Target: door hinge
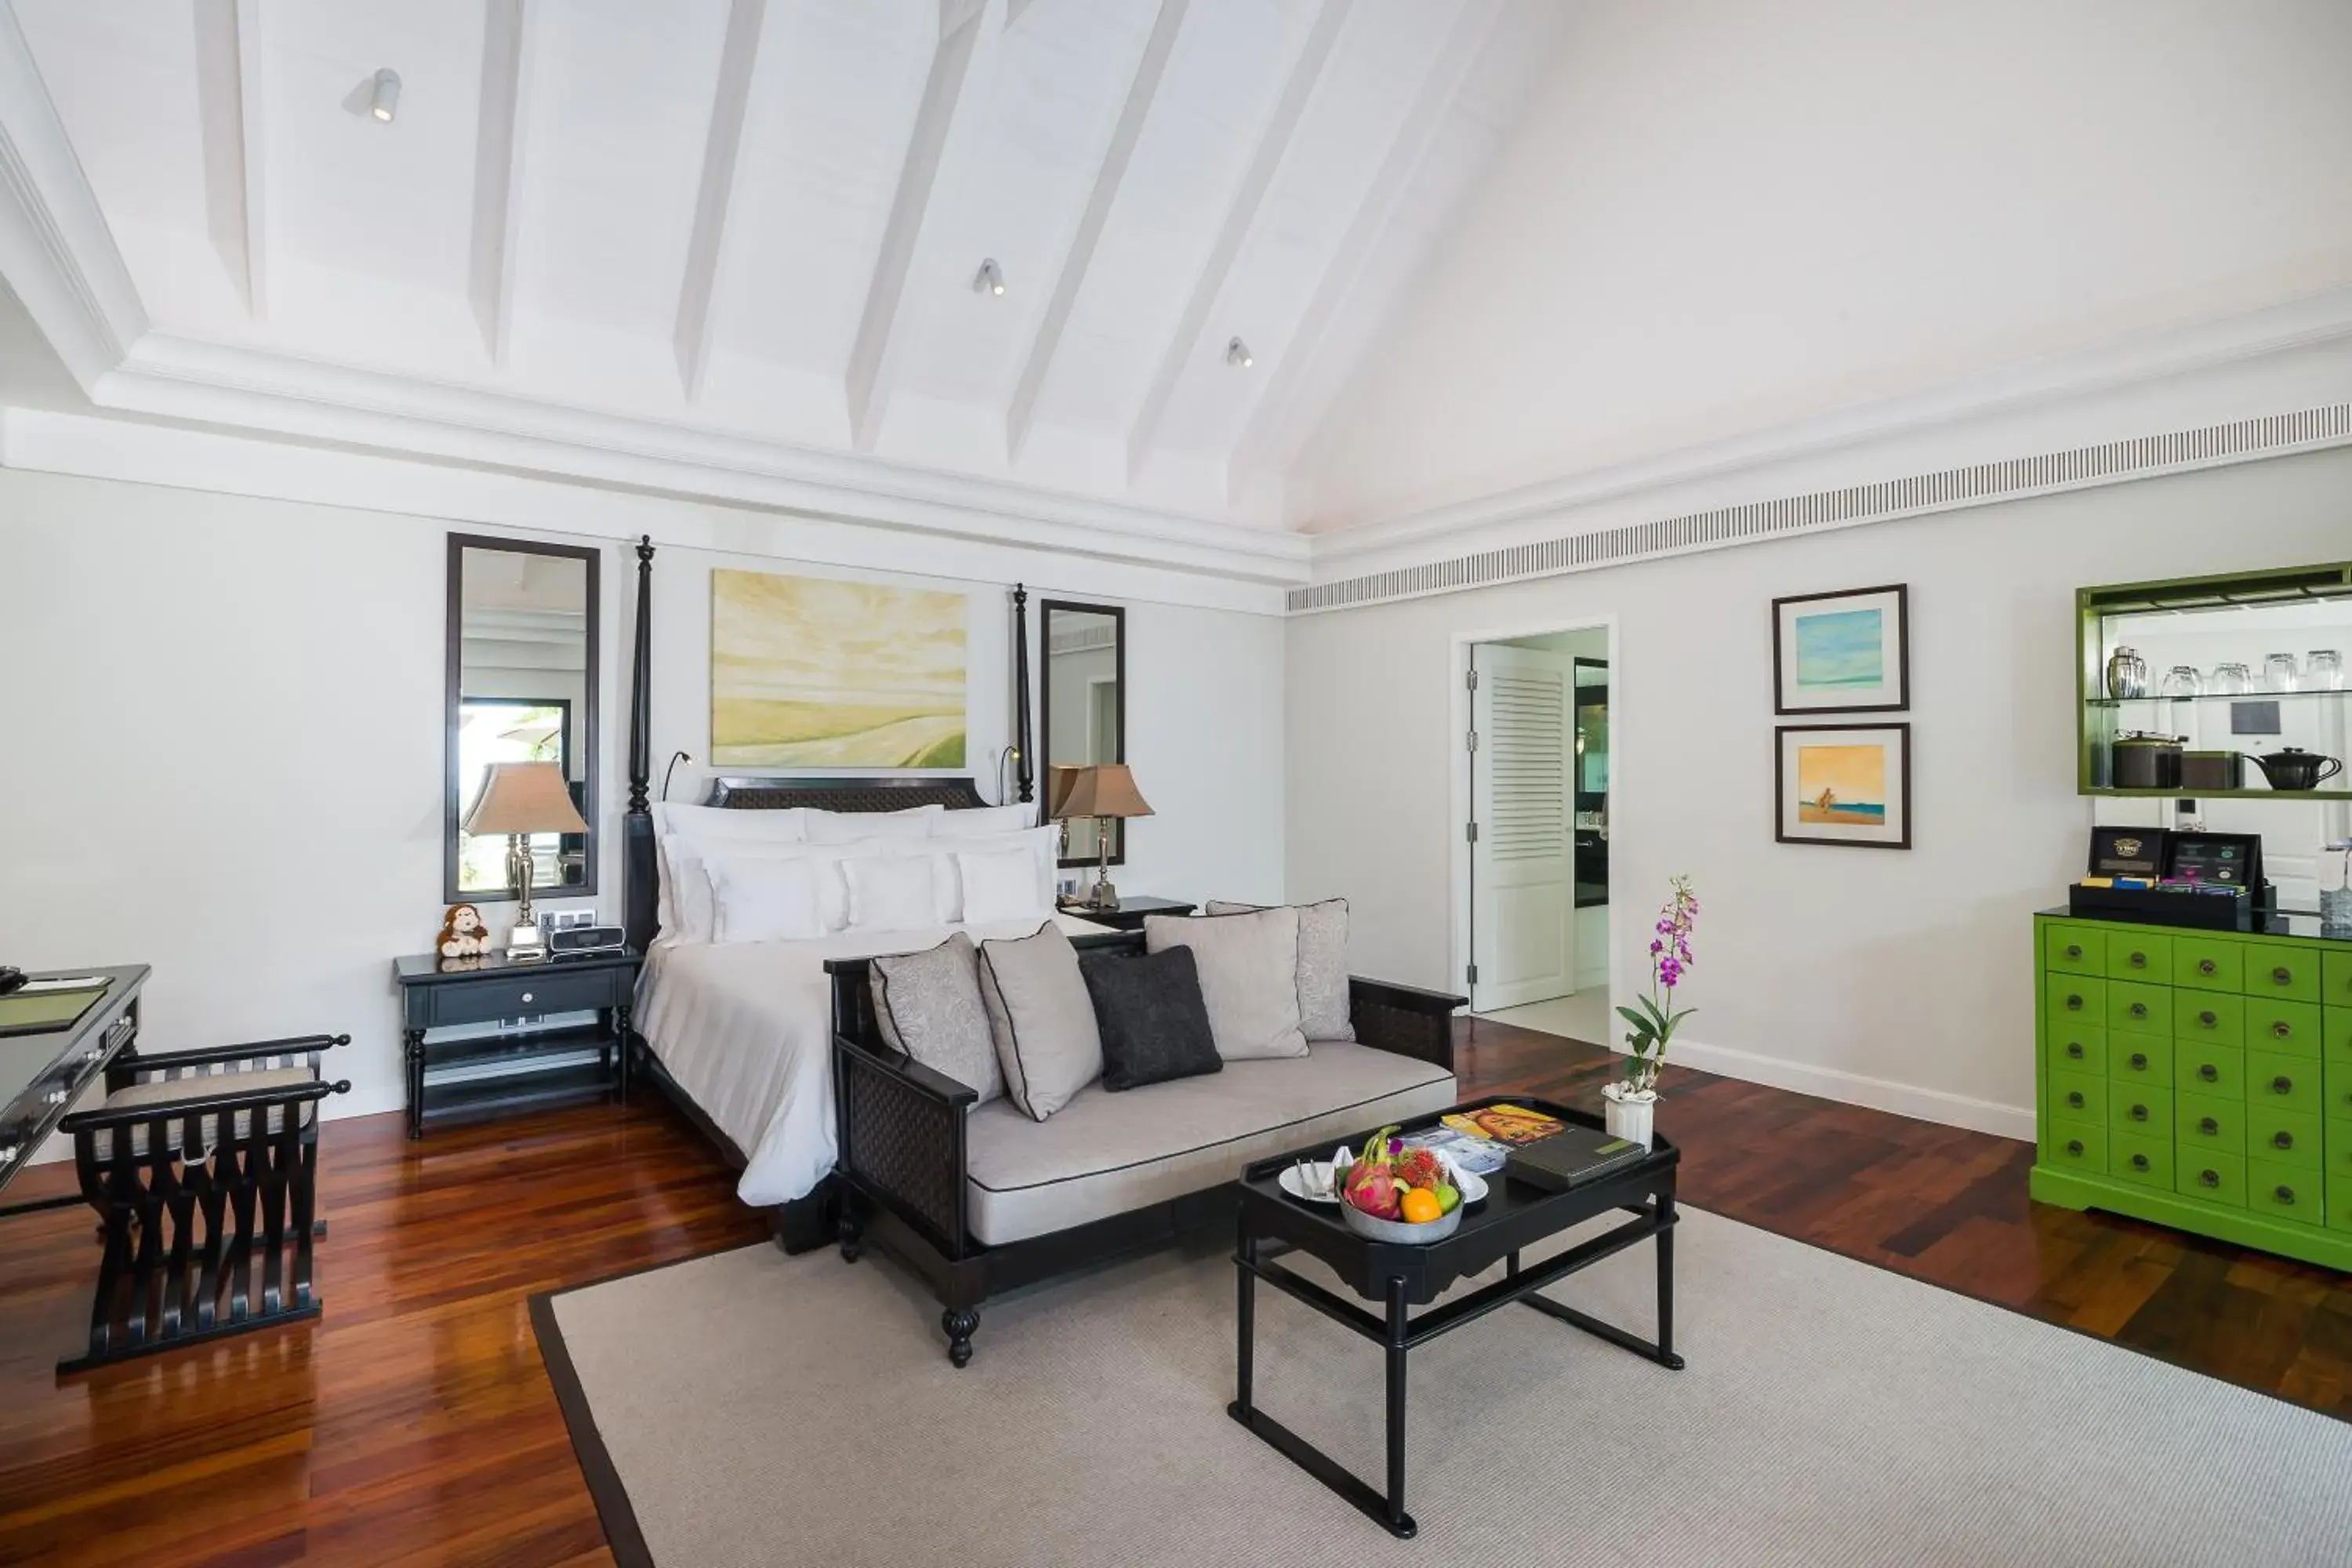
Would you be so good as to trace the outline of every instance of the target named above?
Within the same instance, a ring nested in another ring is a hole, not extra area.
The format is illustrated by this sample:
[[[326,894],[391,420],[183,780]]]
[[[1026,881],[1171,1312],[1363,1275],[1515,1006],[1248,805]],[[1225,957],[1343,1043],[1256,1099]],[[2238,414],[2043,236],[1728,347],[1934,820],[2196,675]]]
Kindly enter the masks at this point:
[[[1474,668],[1466,670],[1466,689],[1474,692],[1478,689],[1479,679],[1477,670]]]
[[[1466,745],[1468,751],[1475,753],[1478,748],[1478,732],[1473,730],[1467,732]]]
[[[1477,967],[1474,962],[1467,966],[1466,977],[1467,983],[1475,985],[1477,979]]]
[[[1466,824],[1466,841],[1475,845],[1478,840],[1478,825],[1473,821]]]

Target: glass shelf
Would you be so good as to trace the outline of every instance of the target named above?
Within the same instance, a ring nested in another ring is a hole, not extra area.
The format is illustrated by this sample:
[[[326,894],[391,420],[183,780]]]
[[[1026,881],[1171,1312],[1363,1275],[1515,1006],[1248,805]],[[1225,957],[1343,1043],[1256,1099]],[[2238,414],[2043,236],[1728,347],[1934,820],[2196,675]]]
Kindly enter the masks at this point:
[[[2096,708],[2116,708],[2137,704],[2181,703],[2214,704],[2277,701],[2301,702],[2314,700],[2352,698],[2352,688],[2286,691],[2258,691],[2232,694],[2202,693],[2195,696],[2152,696],[2131,698],[2103,697],[2085,699],[2085,705]]]

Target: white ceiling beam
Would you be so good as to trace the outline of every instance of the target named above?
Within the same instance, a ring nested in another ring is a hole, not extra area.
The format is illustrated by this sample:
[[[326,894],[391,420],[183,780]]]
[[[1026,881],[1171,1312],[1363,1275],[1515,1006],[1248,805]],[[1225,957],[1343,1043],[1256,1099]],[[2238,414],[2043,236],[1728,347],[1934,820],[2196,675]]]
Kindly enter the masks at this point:
[[[1210,313],[1225,285],[1330,56],[1339,33],[1349,14],[1350,0],[1325,0],[1299,52],[1212,247],[1196,278],[1182,316],[1161,354],[1154,376],[1129,434],[1127,445],[1129,478],[1140,472],[1178,378],[1198,345]]]
[[[489,0],[486,25],[476,150],[475,190],[468,279],[468,299],[494,366],[507,363],[511,331],[531,85],[538,51],[534,31],[545,0]]]
[[[864,453],[874,450],[896,363],[904,351],[901,318],[907,282],[920,258],[934,258],[950,227],[950,201],[934,198],[960,189],[956,173],[968,159],[984,110],[987,79],[993,72],[1002,22],[991,25],[990,12],[1001,19],[1003,0],[940,0],[940,29],[847,366],[845,390],[853,447]]]
[[[194,16],[196,80],[209,236],[253,320],[267,317],[268,206],[266,197],[267,154],[264,135],[265,78],[261,45],[261,0],[198,0]]]
[[[1188,8],[1189,0],[1162,0],[1087,200],[1032,342],[1006,412],[1008,457],[1017,460],[1027,441],[1035,406],[1098,246],[1101,236],[1149,115]]]
[[[1296,445],[1295,427],[1312,400],[1302,395],[1317,377],[1319,357],[1333,342],[1333,323],[1346,319],[1371,261],[1383,253],[1406,193],[1412,187],[1495,34],[1507,7],[1473,2],[1465,5],[1350,223],[1228,457],[1229,499],[1242,491],[1245,472],[1264,468],[1274,456]]]
[[[687,398],[690,403],[699,398],[709,369],[727,227],[739,188],[740,153],[766,9],[766,0],[730,0],[714,105],[709,122],[674,335],[675,348]]]

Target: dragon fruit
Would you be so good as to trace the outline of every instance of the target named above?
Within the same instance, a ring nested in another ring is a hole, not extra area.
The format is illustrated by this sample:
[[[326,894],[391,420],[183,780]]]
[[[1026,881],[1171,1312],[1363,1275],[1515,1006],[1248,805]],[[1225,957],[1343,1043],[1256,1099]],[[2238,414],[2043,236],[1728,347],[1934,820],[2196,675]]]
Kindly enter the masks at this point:
[[[1360,1211],[1377,1218],[1395,1220],[1401,1217],[1401,1184],[1394,1159],[1398,1147],[1392,1141],[1393,1127],[1385,1127],[1368,1140],[1349,1173],[1343,1194],[1345,1199]]]

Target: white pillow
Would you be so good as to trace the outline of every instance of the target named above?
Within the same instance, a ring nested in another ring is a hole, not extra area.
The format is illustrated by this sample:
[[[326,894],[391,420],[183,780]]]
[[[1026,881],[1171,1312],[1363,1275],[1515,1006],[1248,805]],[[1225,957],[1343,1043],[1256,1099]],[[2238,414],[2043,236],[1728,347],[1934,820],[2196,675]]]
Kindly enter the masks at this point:
[[[958,852],[952,857],[961,887],[961,920],[969,924],[1045,918],[1052,912],[1050,879],[1042,896],[1037,875],[1037,855],[1028,845],[1012,847]]]
[[[918,931],[938,924],[934,882],[935,862],[931,857],[881,854],[846,857],[838,862],[846,888],[847,910],[846,929],[856,931]]]
[[[811,814],[803,808],[764,809],[735,809],[666,803],[656,808],[661,815],[657,822],[664,833],[682,836],[699,844],[757,842],[785,844],[803,842],[808,837],[806,819]]]
[[[818,897],[819,862],[811,856],[782,858],[732,858],[705,863],[716,913],[714,941],[722,943],[817,938],[825,934]]]
[[[943,811],[930,820],[930,833],[932,837],[959,839],[994,837],[1035,827],[1036,805],[1017,804],[1004,805]]]
[[[846,844],[867,839],[902,837],[929,837],[932,819],[942,813],[943,807],[935,804],[891,813],[841,813],[812,808],[804,813],[807,840],[820,844]]]

